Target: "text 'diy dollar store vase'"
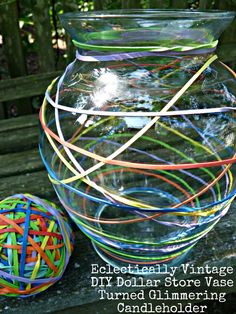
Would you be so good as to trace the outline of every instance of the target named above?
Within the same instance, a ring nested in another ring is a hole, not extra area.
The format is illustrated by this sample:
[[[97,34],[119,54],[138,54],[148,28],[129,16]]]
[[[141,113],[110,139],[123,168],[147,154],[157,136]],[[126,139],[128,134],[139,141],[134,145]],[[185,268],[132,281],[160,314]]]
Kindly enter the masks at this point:
[[[220,34],[229,24],[235,15],[231,12],[213,11],[208,12],[153,10],[124,10],[114,11],[63,14],[61,18],[63,26],[70,34],[77,49],[76,58],[66,69],[63,75],[49,86],[40,113],[41,126],[40,151],[51,181],[62,204],[79,227],[91,240],[98,254],[106,261],[115,266],[168,264],[179,263],[189,250],[212,229],[229,208],[235,194],[236,152],[235,148],[236,122],[235,104],[236,84],[234,72],[219,60],[215,52]]]

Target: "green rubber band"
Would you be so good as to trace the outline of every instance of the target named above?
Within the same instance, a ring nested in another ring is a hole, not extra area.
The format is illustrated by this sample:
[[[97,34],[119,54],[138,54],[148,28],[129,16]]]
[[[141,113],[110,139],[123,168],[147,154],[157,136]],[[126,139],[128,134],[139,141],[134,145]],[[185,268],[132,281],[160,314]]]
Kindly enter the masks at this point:
[[[87,50],[106,51],[111,52],[135,52],[139,51],[160,52],[165,52],[170,51],[181,52],[185,52],[193,50],[208,49],[217,47],[218,41],[218,40],[211,42],[213,43],[202,44],[198,44],[186,46],[177,45],[168,47],[169,46],[114,46],[98,45],[90,44],[79,42],[75,40],[71,40],[76,47],[81,48]]]

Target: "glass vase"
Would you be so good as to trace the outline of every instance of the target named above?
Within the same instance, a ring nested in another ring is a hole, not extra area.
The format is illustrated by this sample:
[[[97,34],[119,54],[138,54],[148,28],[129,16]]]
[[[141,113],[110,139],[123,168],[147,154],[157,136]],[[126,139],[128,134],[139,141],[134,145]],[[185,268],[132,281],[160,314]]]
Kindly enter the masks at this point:
[[[220,34],[225,30],[235,15],[231,12],[215,11],[198,12],[183,10],[124,10],[114,11],[63,14],[61,18],[63,26],[71,36],[77,49],[76,58],[66,69],[63,75],[49,86],[40,113],[41,126],[40,151],[50,179],[63,206],[78,226],[91,240],[98,254],[107,262],[114,266],[123,267],[130,265],[158,267],[163,264],[170,265],[181,263],[186,255],[201,238],[205,236],[226,213],[235,196],[236,127],[235,112],[236,90],[235,73],[219,60],[215,52]]]

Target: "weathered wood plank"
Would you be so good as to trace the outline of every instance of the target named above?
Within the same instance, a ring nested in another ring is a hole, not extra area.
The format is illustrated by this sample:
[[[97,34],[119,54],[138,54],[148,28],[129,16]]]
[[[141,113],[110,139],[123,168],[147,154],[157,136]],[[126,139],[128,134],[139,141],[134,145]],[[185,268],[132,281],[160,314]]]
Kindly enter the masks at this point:
[[[33,126],[35,127],[27,128],[23,128],[19,129],[15,128],[14,131],[9,133],[9,130],[4,131],[0,133],[0,154],[3,154],[29,150],[29,149],[37,147],[38,143],[38,126]]]
[[[103,7],[104,1],[100,0],[93,0],[94,10],[103,10]]]
[[[52,72],[33,75],[25,76],[14,79],[9,79],[0,81],[0,101],[5,101],[23,98],[26,97],[30,97],[39,95],[44,94],[47,87],[54,78],[60,75],[63,71],[56,71]]]
[[[0,9],[1,13],[0,17],[4,44],[4,51],[7,58],[9,71],[12,77],[15,77],[27,74],[26,66],[23,52],[21,39],[18,21],[18,17],[17,0],[3,0],[0,4]]]
[[[7,154],[3,155],[0,155],[0,178],[14,176],[15,174],[19,175],[24,174],[35,172],[40,170],[44,170],[45,168],[42,162],[38,148],[36,148],[25,152],[19,151],[21,152]]]
[[[149,3],[149,8],[161,8],[159,9],[164,8],[170,8],[170,0],[150,0]]]
[[[5,0],[0,3],[0,15],[1,25],[3,37],[3,42],[4,52],[6,56],[8,67],[9,73],[11,77],[17,77],[22,76],[27,74],[26,62],[24,57],[22,44],[19,26],[18,13],[18,6],[16,0]],[[32,112],[32,107],[31,103],[29,99],[25,99],[21,101],[16,100],[5,104],[5,114],[9,117],[16,115],[20,115]]]
[[[38,114],[34,114],[32,115],[28,115],[26,119],[25,115],[24,117],[18,117],[1,121],[0,126],[0,133],[3,132],[8,132],[14,130],[25,128],[33,127],[38,125]]]
[[[52,45],[52,38],[51,36],[52,32],[50,23],[49,10],[49,2],[46,0],[36,0],[32,2],[33,21],[35,26],[36,32],[36,38],[37,50],[39,57],[39,66],[40,72],[49,72],[55,70],[55,64],[54,53]]]
[[[141,2],[140,0],[122,0],[122,9],[138,9],[142,7]]]
[[[3,103],[0,102],[0,120],[5,118],[4,107],[3,108]]]
[[[188,1],[186,0],[171,0],[170,4],[171,8],[180,9],[186,9],[188,6]]]
[[[0,178],[0,193],[1,199],[11,195],[19,193],[30,193],[38,196],[43,198],[47,198],[53,201],[57,200],[56,195],[48,178],[47,173],[45,170],[35,172],[31,173],[29,172],[24,174],[18,175],[16,171],[15,176]],[[21,165],[19,165],[19,173],[20,169]]]
[[[199,3],[199,9],[203,10],[210,9],[212,5],[212,1],[210,0],[200,0]]]

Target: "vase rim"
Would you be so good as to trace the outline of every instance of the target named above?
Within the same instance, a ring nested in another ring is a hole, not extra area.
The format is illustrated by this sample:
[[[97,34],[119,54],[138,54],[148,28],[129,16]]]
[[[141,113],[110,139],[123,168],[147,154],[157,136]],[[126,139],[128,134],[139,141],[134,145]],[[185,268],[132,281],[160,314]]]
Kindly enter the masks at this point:
[[[226,18],[232,19],[235,15],[236,11],[212,10],[202,10],[180,9],[174,9],[176,10],[170,9],[123,9],[119,10],[94,11],[80,12],[70,12],[59,15],[63,20],[70,19],[82,19],[80,18],[90,19],[121,18],[127,18],[132,19],[143,18],[147,19],[152,18],[171,18],[175,19],[179,18],[202,19],[223,19],[221,18],[228,19]]]

